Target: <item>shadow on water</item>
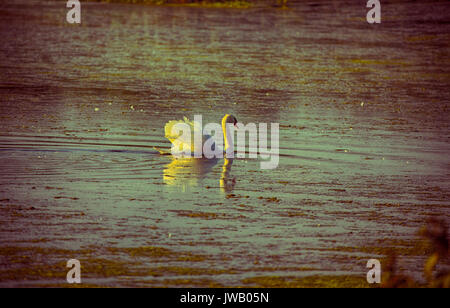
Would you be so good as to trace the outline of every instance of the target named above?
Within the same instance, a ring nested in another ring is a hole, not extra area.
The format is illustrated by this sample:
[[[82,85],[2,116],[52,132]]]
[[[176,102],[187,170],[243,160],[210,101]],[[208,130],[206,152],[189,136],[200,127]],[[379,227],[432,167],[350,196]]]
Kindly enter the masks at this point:
[[[188,186],[197,186],[201,184],[203,179],[210,173],[219,160],[217,159],[211,159],[181,158],[177,159],[171,157],[172,161],[164,167],[163,174],[163,179],[165,184],[172,186],[178,186],[183,187],[184,191]]]
[[[220,181],[220,187],[223,192],[227,193],[232,192],[236,184],[236,177],[232,176],[231,171],[231,169],[234,159],[230,158],[224,158],[224,163],[222,169],[222,171]]]

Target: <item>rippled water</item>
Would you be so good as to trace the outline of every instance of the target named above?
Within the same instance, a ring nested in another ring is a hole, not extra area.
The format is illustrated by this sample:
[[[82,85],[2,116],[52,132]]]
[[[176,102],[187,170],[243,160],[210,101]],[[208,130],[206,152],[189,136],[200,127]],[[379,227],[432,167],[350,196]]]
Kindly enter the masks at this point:
[[[289,10],[261,7],[246,10],[83,3],[81,26],[65,23],[65,2],[15,1],[0,4],[0,220],[0,243],[3,253],[0,257],[0,285],[40,285],[65,282],[65,261],[78,257],[87,268],[82,273],[85,283],[116,286],[168,286],[245,285],[248,278],[263,276],[299,277],[313,275],[347,274],[365,277],[367,259],[386,255],[373,247],[404,247],[417,238],[417,231],[429,217],[440,217],[449,222],[450,161],[449,124],[449,24],[450,8],[447,2],[425,2],[382,4],[382,24],[370,25],[365,21],[366,5],[352,2],[293,2]],[[242,123],[280,123],[280,164],[275,170],[260,170],[258,159],[199,161],[178,161],[158,154],[152,147],[170,149],[163,130],[166,121],[201,114],[204,122],[219,122],[225,113],[233,113]],[[399,261],[412,273],[420,274],[425,255],[411,253]],[[111,273],[108,262],[113,261],[129,269]],[[51,275],[33,274],[32,269],[49,266]],[[102,271],[89,271],[89,261],[104,266]]]

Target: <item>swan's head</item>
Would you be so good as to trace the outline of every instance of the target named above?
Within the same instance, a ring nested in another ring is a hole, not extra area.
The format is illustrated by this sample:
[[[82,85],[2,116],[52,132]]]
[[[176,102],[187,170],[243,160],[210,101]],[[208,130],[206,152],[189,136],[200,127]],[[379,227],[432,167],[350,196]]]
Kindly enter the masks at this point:
[[[238,122],[235,116],[227,114],[223,117],[222,123],[225,127],[227,123],[231,123],[232,124],[236,127],[236,126]]]

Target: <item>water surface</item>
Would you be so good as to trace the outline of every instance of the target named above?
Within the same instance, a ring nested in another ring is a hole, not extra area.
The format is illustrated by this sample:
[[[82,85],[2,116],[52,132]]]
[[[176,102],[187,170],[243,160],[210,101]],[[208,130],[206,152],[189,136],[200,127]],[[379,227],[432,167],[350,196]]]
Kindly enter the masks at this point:
[[[449,119],[449,24],[450,8],[446,2],[383,3],[382,24],[370,25],[365,21],[366,7],[353,1],[292,3],[289,10],[259,7],[248,10],[82,3],[82,25],[68,25],[65,20],[65,3],[15,0],[0,4],[0,249],[0,286],[32,286],[65,283],[67,259],[81,259],[83,283],[107,286],[249,286],[255,277],[299,277],[315,275],[353,275],[365,277],[367,259],[385,257],[390,246],[406,252],[398,262],[411,273],[420,276],[425,255],[412,249],[418,230],[430,216],[449,220],[450,162]],[[234,114],[242,123],[280,123],[280,163],[275,170],[261,170],[259,159],[200,161],[177,161],[154,150],[154,146],[168,150],[170,145],[163,135],[166,121],[202,114],[204,122],[220,122],[225,113]]]

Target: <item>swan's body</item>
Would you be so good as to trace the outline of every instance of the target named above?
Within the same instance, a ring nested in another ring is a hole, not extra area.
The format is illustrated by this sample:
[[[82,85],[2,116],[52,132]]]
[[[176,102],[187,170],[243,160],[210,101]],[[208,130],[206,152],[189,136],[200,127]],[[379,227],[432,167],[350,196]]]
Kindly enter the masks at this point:
[[[203,147],[206,142],[210,142],[211,148],[214,151],[216,147],[216,143],[212,140],[210,135],[204,133],[199,122],[191,121],[187,118],[185,116],[183,120],[173,120],[168,122],[165,126],[165,137],[172,143],[171,154],[189,151],[189,153],[203,153]],[[223,151],[229,150],[231,141],[229,140],[230,134],[228,131],[228,124],[237,125],[237,119],[232,115],[226,114],[222,120],[222,126],[224,141],[224,147]],[[176,125],[187,125],[190,129],[191,134],[189,135],[180,134],[175,128]],[[194,137],[197,134],[201,134],[201,142],[195,142]]]
[[[201,143],[195,143],[194,138],[195,134],[201,131],[200,123],[191,121],[186,117],[184,117],[183,120],[173,120],[166,123],[165,128],[165,137],[172,143],[172,147],[171,152],[176,153],[180,151],[180,150],[185,151],[189,149],[191,153],[202,153],[203,145],[211,136],[201,133],[202,138]],[[183,134],[174,134],[173,131],[174,126],[179,124],[185,124],[189,126],[191,133],[189,137]]]

